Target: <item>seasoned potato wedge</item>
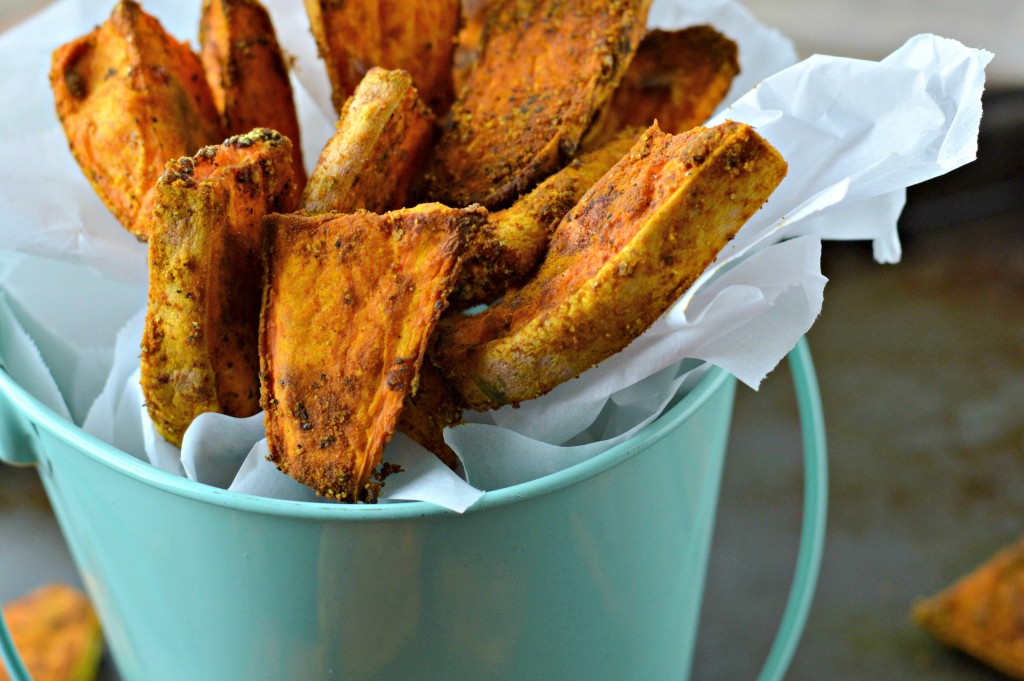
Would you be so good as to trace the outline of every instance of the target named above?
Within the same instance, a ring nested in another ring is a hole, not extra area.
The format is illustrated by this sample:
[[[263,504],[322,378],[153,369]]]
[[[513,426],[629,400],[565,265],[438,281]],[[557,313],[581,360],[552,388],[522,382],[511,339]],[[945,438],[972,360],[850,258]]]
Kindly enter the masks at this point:
[[[562,218],[572,209],[587,190],[630,150],[642,133],[640,128],[625,131],[598,149],[576,159],[516,201],[511,207],[488,214],[487,222],[470,245],[453,299],[460,304],[488,303],[496,299],[509,287],[517,284],[534,270],[542,259],[553,231]]]
[[[519,0],[488,5],[482,53],[452,108],[449,124],[434,149],[417,192],[419,197],[459,206],[479,203],[490,209],[504,206],[570,160],[591,120],[620,81],[643,35],[649,0],[623,0],[612,3],[594,3],[581,0]]]
[[[227,135],[243,134],[256,128],[273,129],[288,137],[292,144],[294,182],[301,191],[306,177],[302,156],[299,127],[287,65],[268,12],[258,0],[203,0],[200,24],[200,58]]]
[[[462,410],[458,398],[451,389],[443,375],[426,359],[421,365],[418,384],[415,393],[410,393],[407,397],[399,418],[397,429],[407,435],[440,458],[450,468],[455,469],[458,464],[458,457],[443,439],[443,428],[458,424],[462,419]]]
[[[266,219],[266,278],[260,336],[262,392],[270,459],[284,472],[324,496],[348,502],[374,501],[380,488],[379,475],[383,449],[393,434],[404,400],[414,392],[427,344],[455,280],[465,242],[483,220],[482,209],[451,209],[435,203],[378,215],[365,211],[314,216],[272,215]]]
[[[370,68],[377,66],[389,69],[401,69],[409,72],[424,101],[436,112],[445,112],[452,101],[452,53],[459,20],[459,0],[348,0],[344,3],[333,0],[304,0],[312,31],[332,85],[335,109],[340,113],[343,105]]]
[[[403,207],[409,187],[424,160],[434,136],[433,117],[420,99],[408,73],[404,71],[372,68],[345,104],[334,134],[322,151],[302,197],[301,209],[308,214],[331,212],[345,213],[360,209],[378,213]]]
[[[203,147],[195,156],[169,163],[158,182],[149,246],[150,285],[141,356],[141,381],[148,411],[157,430],[168,441],[178,446],[193,418],[206,411],[244,417],[260,411],[258,335],[262,293],[262,217],[270,212],[294,210],[298,197],[292,174],[291,142],[274,130],[259,129],[227,140],[220,146]]]
[[[662,314],[704,270],[733,235],[764,202],[785,175],[786,163],[776,151],[747,125],[728,123],[710,129],[700,128],[674,137],[652,126],[628,154],[591,189],[557,227],[540,270],[520,289],[509,291],[502,300],[475,316],[449,318],[441,328],[432,357],[470,408],[482,410],[537,397],[627,346]]]
[[[736,44],[710,26],[696,26],[676,31],[653,30],[644,37],[625,75],[598,119],[587,132],[582,146],[588,149],[600,145],[625,127],[646,127],[657,121],[661,129],[670,133],[681,133],[705,122],[724,98],[739,71],[738,52]]]
[[[91,681],[96,678],[103,649],[103,639],[99,621],[88,599],[76,589],[60,584],[52,584],[40,588],[18,599],[4,605],[4,615],[9,627],[13,641],[34,681]],[[0,663],[0,680],[8,680]]]
[[[194,153],[202,146],[220,142],[224,137],[217,110],[198,57],[184,44],[166,33],[160,23],[131,0],[120,0],[107,21],[92,32],[58,48],[53,55],[50,79],[59,118],[64,128],[73,155],[102,200],[125,227],[143,241],[148,237],[145,217],[152,206],[156,181],[167,160]]]

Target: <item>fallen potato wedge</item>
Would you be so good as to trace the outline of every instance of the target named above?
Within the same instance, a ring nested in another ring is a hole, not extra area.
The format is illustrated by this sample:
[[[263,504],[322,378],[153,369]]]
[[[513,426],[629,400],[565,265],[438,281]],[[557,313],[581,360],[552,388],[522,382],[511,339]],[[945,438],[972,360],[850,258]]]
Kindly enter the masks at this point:
[[[535,398],[626,347],[661,315],[709,265],[721,249],[764,202],[786,174],[786,164],[778,152],[748,126],[731,122],[712,128],[698,128],[681,135],[669,135],[652,126],[625,157],[594,185],[557,227],[544,260],[536,274],[519,289],[510,290],[500,301],[474,316],[452,315],[443,322],[431,356],[469,408],[483,410]]]
[[[660,129],[670,133],[681,133],[705,122],[724,98],[740,69],[736,44],[710,26],[695,26],[676,31],[653,30],[644,37],[632,62],[609,101],[587,133],[582,144],[584,149],[591,149],[604,143],[624,128],[646,127],[657,121]]]
[[[224,137],[218,113],[198,57],[184,44],[170,36],[155,18],[145,13],[135,1],[120,0],[106,22],[88,34],[59,47],[53,54],[50,78],[58,116],[68,138],[70,149],[92,186],[121,224],[143,241],[148,237],[146,216],[153,202],[156,182],[167,160],[193,154],[202,146],[220,142]]]
[[[452,71],[452,54],[459,21],[459,0],[348,0],[344,2],[333,0],[304,0],[312,31],[332,85],[334,106],[338,112],[368,71],[374,66],[409,71],[420,95],[433,111],[440,113],[447,110],[453,98]]]
[[[3,612],[14,643],[27,670],[35,681],[91,681],[96,678],[103,649],[103,639],[99,621],[88,599],[77,590],[65,585],[52,584],[40,588],[18,599],[4,605]],[[0,663],[0,681],[9,680]]]
[[[149,244],[149,296],[141,352],[141,383],[149,415],[160,435],[180,447],[183,435],[196,416],[207,411],[242,417],[253,415],[260,410],[258,335],[262,293],[262,219],[268,212],[293,210],[299,197],[292,176],[291,142],[274,130],[259,129],[230,138],[221,145],[204,147],[195,156],[168,163],[158,183]]]
[[[437,204],[427,204],[379,215],[364,211],[346,214],[300,215],[270,215],[266,221],[266,279],[260,333],[262,393],[270,460],[282,471],[324,496],[346,502],[376,501],[386,467],[381,468],[383,450],[393,433],[404,402],[415,390],[427,343],[453,286],[466,240],[485,218],[483,209],[453,209]]]
[[[971,573],[965,576],[940,593],[916,603],[913,609],[913,618],[924,628],[945,644],[958,649],[978,659],[1012,678],[1024,680],[1024,576],[1024,538],[1003,549]]]
[[[504,207],[571,159],[590,121],[616,87],[644,33],[649,0],[623,0],[612,3],[594,3],[581,0],[520,0],[488,4],[482,52],[452,108],[449,122],[436,145],[415,193],[419,198],[459,206],[479,203],[490,209]]]
[[[642,133],[642,128],[624,131],[601,147],[574,160],[506,209],[490,213],[486,224],[478,233],[468,249],[457,287],[453,294],[453,302],[462,305],[492,302],[511,286],[518,284],[533,271],[542,260],[552,233],[560,221],[577,203],[586,191],[631,149]]]
[[[412,180],[420,168],[434,138],[433,116],[420,99],[409,74],[405,71],[372,68],[344,105],[335,133],[323,149],[302,196],[300,209],[309,215],[330,212],[346,213],[361,209],[379,213],[403,207]]]
[[[306,175],[303,163],[298,120],[287,65],[268,12],[258,0],[204,0],[199,28],[200,58],[227,136],[243,134],[256,128],[273,129],[290,139],[292,145],[294,182],[300,191],[304,187]]]

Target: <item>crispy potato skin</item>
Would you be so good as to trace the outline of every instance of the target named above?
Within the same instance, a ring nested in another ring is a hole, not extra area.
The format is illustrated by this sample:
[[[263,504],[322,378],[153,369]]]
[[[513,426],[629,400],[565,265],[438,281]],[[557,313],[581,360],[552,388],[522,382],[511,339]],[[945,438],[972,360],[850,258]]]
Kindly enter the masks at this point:
[[[624,128],[649,126],[656,120],[661,129],[670,133],[681,133],[706,121],[724,98],[740,69],[736,44],[710,26],[704,25],[673,31],[653,30],[644,37],[632,62],[602,113],[588,131],[582,144],[585,149],[591,149],[604,143]]]
[[[459,21],[459,0],[349,0],[343,3],[332,0],[304,0],[312,31],[332,84],[335,109],[340,113],[343,105],[370,68],[377,66],[389,69],[401,69],[409,72],[424,101],[436,112],[446,112],[453,98],[452,71],[452,54]]]
[[[262,217],[269,212],[294,210],[298,197],[292,174],[291,142],[275,131],[259,128],[245,135],[232,137],[217,147],[205,147],[193,158],[185,157],[169,164],[159,180],[149,248],[150,286],[141,357],[141,381],[148,411],[159,433],[171,443],[180,446],[185,431],[197,415],[210,411],[244,418],[260,411],[258,335],[262,295]]]
[[[200,147],[221,141],[225,135],[199,60],[186,43],[180,43],[166,33],[158,21],[130,0],[123,0],[116,5],[109,19],[94,31],[58,48],[53,54],[50,78],[58,116],[67,136],[71,151],[94,189],[119,221],[142,241],[148,237],[146,216],[152,206],[156,181],[167,160],[195,153]]]
[[[287,65],[268,12],[257,0],[204,0],[200,23],[200,58],[227,135],[242,134],[258,127],[277,130],[292,142],[294,183],[301,190],[305,184],[306,174],[303,163],[299,127]]]
[[[644,33],[649,0],[625,0],[613,3],[594,3],[582,0],[520,0],[489,4],[481,54],[451,110],[449,120],[432,155],[416,195],[459,207],[477,202],[491,209],[503,207],[570,160],[593,117],[616,87]]]
[[[265,220],[266,275],[260,337],[262,397],[270,458],[283,471],[324,496],[346,502],[375,501],[381,484],[374,477],[405,400],[414,390],[429,338],[445,306],[470,232],[483,221],[482,209],[456,210],[433,203],[380,215],[362,211],[347,214],[273,215]]]
[[[488,214],[487,224],[478,232],[467,253],[457,287],[453,294],[453,302],[462,305],[492,302],[511,286],[518,284],[534,270],[543,258],[552,232],[564,216],[572,209],[587,190],[630,150],[642,133],[643,129],[631,129],[622,132],[601,147],[574,160],[519,199],[509,208]]]
[[[434,138],[434,117],[420,99],[409,74],[401,70],[388,70],[375,67],[369,71],[344,106],[335,133],[324,147],[302,196],[301,209],[308,214],[331,212],[346,213],[361,209],[379,213],[403,207],[413,178],[422,165]]]
[[[470,408],[481,410],[535,398],[620,350],[650,326],[704,270],[733,235],[764,202],[785,175],[786,165],[779,153],[746,125],[728,123],[710,129],[700,128],[674,137],[652,127],[625,157],[591,188],[558,226],[539,271],[520,289],[509,291],[502,300],[474,317],[453,316],[444,321],[432,357]]]

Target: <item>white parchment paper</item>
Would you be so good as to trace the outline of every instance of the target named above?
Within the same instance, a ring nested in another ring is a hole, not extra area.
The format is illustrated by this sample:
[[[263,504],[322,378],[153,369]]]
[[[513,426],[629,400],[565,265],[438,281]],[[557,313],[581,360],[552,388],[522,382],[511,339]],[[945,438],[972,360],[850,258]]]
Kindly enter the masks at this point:
[[[384,456],[405,469],[386,484],[383,498],[426,500],[462,512],[486,490],[530,480],[578,463],[629,437],[656,418],[672,398],[696,383],[710,364],[721,366],[754,388],[812,325],[821,309],[825,284],[819,265],[822,239],[870,239],[879,262],[897,262],[901,254],[896,225],[907,187],[951,170],[975,158],[985,67],[992,55],[934,35],[917,36],[880,63],[817,55],[798,64],[792,45],[779,33],[760,25],[744,7],[730,0],[668,0],[654,3],[649,25],[668,29],[709,22],[738,43],[742,72],[713,123],[728,119],[751,123],[787,158],[790,173],[765,207],[755,215],[692,288],[651,329],[622,352],[538,400],[484,414],[467,413],[467,424],[446,431],[446,438],[462,459],[466,481],[409,439],[397,434]],[[203,415],[189,428],[181,451],[160,439],[148,419],[137,380],[146,284],[146,248],[121,228],[95,195],[68,151],[46,83],[51,50],[104,21],[110,8],[102,3],[62,0],[0,40],[0,199],[0,357],[13,376],[41,399],[104,440],[167,471],[234,491],[303,500],[316,497],[267,462],[261,415],[241,420],[214,414]],[[304,16],[289,0],[266,0],[285,50],[294,57],[293,77],[307,167],[314,162],[335,124],[329,85]],[[148,0],[144,6],[178,37],[195,40],[199,3]]]

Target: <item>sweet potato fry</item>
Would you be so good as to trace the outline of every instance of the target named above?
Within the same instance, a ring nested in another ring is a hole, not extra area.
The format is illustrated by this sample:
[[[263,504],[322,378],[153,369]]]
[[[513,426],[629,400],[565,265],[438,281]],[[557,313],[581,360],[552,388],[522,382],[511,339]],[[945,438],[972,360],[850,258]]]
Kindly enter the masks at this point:
[[[57,113],[66,133],[72,153],[96,191],[118,220],[142,241],[148,237],[145,217],[152,206],[156,181],[167,160],[194,153],[204,145],[220,142],[224,137],[218,114],[198,57],[187,46],[166,33],[160,23],[131,0],[123,0],[116,5],[109,19],[94,31],[58,48],[53,55],[50,77]]]
[[[149,246],[150,287],[141,358],[141,382],[149,413],[159,433],[170,442],[180,446],[185,431],[198,414],[210,411],[241,417],[259,412],[259,375],[258,334],[262,292],[262,217],[269,212],[293,210],[299,197],[292,176],[291,142],[274,130],[257,129],[247,134],[230,138],[220,146],[203,148],[195,156],[168,163],[158,182]]]
[[[570,160],[592,118],[617,85],[643,35],[649,0],[624,0],[612,3],[594,3],[581,0],[519,0],[488,5],[482,54],[451,110],[450,123],[435,147],[416,193],[419,197],[459,206],[479,203],[490,209],[503,207]]]
[[[427,342],[446,303],[468,235],[483,221],[482,209],[451,209],[435,203],[378,215],[365,211],[346,214],[300,215],[270,215],[266,221],[265,255],[267,266],[260,339],[262,400],[265,415],[270,459],[284,472],[324,496],[346,502],[375,501],[380,488],[379,472],[383,449],[393,434],[404,400],[414,392]]]
[[[403,207],[409,187],[424,160],[434,136],[433,117],[420,99],[408,73],[401,70],[388,70],[375,67],[369,71],[344,106],[334,134],[322,151],[302,197],[301,209],[308,214],[331,212],[345,213],[360,209],[378,213]]]
[[[534,270],[542,259],[553,231],[562,218],[572,209],[587,190],[630,150],[643,131],[638,128],[624,131],[600,148],[576,159],[519,199],[509,208],[488,214],[487,222],[470,245],[452,301],[467,304],[492,302],[511,286],[517,284]]]
[[[432,357],[470,408],[482,410],[537,397],[627,346],[656,320],[703,271],[732,236],[764,202],[785,175],[786,164],[777,151],[746,125],[729,123],[709,129],[699,128],[674,137],[652,126],[628,154],[591,189],[557,227],[541,269],[520,289],[508,291],[502,300],[475,316],[448,318],[442,325]]]
[[[459,20],[459,0],[349,0],[345,2],[330,0],[305,0],[311,28],[331,81],[335,108],[340,113],[345,102],[370,68],[377,66],[389,69],[401,69],[409,72],[424,101],[437,113],[446,111],[452,100],[452,53]]]
[[[458,464],[458,457],[443,439],[443,431],[445,427],[456,425],[462,420],[462,411],[459,400],[437,368],[427,359],[421,365],[418,386],[415,392],[408,395],[399,417],[397,429],[407,435],[440,458],[450,468],[455,469]]]
[[[301,191],[306,177],[302,156],[299,127],[287,65],[268,12],[257,0],[203,0],[199,36],[201,61],[227,135],[243,134],[255,128],[273,129],[288,137],[292,144],[294,182]]]
[[[487,8],[488,0],[462,0],[461,5],[461,27],[456,36],[452,66],[454,89],[456,94],[460,92],[465,84],[470,73],[477,63],[482,49],[484,22]]]
[[[724,98],[739,71],[738,52],[736,44],[710,26],[695,26],[677,31],[654,30],[648,33],[641,42],[636,54],[621,82],[598,118],[588,131],[582,144],[585,149],[590,149],[603,143],[622,129],[629,127],[647,127],[657,120],[660,128],[668,133],[681,133],[705,122]]]
[[[1004,548],[978,568],[938,594],[914,604],[913,618],[924,628],[945,644],[959,649],[1013,678],[1024,680],[1024,623],[1021,606],[1024,601],[1024,538]]]

